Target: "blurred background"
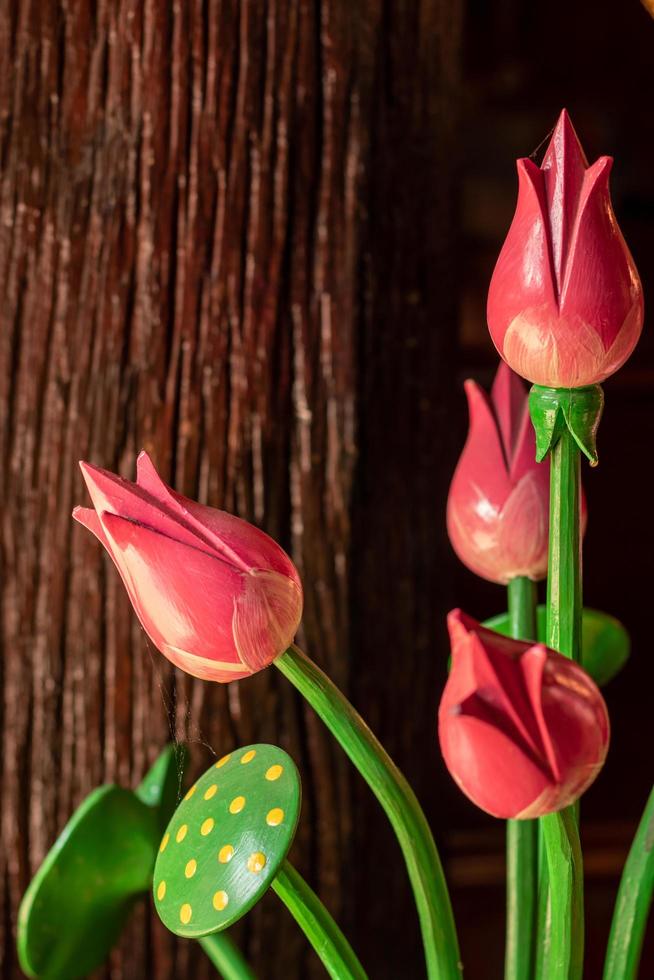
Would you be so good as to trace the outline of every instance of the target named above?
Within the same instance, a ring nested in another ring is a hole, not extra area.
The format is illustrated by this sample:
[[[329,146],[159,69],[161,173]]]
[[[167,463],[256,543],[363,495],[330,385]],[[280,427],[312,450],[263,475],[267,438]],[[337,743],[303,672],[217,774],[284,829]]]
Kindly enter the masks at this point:
[[[456,604],[480,619],[505,609],[504,590],[474,578],[452,555],[444,530],[445,495],[468,426],[461,382],[469,375],[489,385],[498,360],[484,325],[487,285],[516,203],[515,158],[540,153],[562,106],[568,107],[589,159],[611,153],[614,209],[644,281],[648,309],[654,281],[654,123],[650,96],[654,22],[639,2],[531,5],[511,0],[361,0],[192,0],[184,5],[142,0],[8,0],[0,5],[0,257],[1,713],[0,951],[3,977],[21,977],[13,952],[17,907],[30,878],[78,802],[103,780],[135,785],[170,736],[189,742],[194,774],[236,744],[275,740],[294,755],[303,773],[305,807],[293,858],[340,921],[375,980],[422,977],[420,941],[398,849],[383,817],[312,714],[271,670],[228,688],[204,684],[175,673],[144,638],[115,573],[95,541],[68,517],[85,496],[76,461],[83,457],[133,478],[136,452],[145,447],[177,490],[250,519],[279,539],[297,562],[308,594],[301,643],[342,686],[412,781],[431,819],[451,884],[465,966],[470,980],[501,978],[504,935],[503,825],[480,813],[458,792],[440,761],[434,722],[447,659],[444,613]],[[607,385],[598,470],[583,469],[590,516],[585,545],[585,602],[621,618],[633,636],[632,660],[606,690],[614,738],[607,766],[583,802],[588,937],[587,978],[599,977],[620,869],[651,784],[650,556],[654,553],[649,450],[654,434],[654,335],[647,324],[628,364]],[[212,972],[198,951],[170,936],[141,906],[102,978],[207,978]],[[262,978],[319,977],[322,971],[282,907],[268,897],[235,932]],[[654,974],[654,942],[649,938],[642,976]]]

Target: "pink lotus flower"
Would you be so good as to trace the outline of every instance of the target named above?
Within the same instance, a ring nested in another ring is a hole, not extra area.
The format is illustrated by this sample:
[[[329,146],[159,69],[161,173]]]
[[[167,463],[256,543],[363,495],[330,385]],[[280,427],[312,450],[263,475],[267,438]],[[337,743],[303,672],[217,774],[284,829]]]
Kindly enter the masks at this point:
[[[535,433],[529,415],[527,393],[521,380],[506,364],[500,363],[490,397],[472,380],[465,383],[470,419],[469,434],[450,487],[447,506],[447,527],[451,543],[462,562],[476,574],[492,581],[504,584],[517,576],[526,576],[534,580],[543,579],[547,573],[549,513],[549,459],[543,463],[536,463]]]
[[[195,502],[174,492],[160,479],[148,455],[142,451],[137,460],[137,480],[135,484],[85,462],[80,465],[95,509],[76,507],[72,516],[95,534],[113,558],[144,629],[158,649],[176,666],[201,679],[226,682],[247,676],[269,665],[292,642],[302,614],[302,587],[297,571],[288,556],[270,537],[248,523],[222,511]]]
[[[574,802],[593,782],[604,762],[609,745],[609,719],[605,703],[597,686],[579,665],[540,644],[533,644],[506,638],[487,629],[457,609],[448,616],[453,665],[439,707],[439,739],[446,766],[461,789],[478,807],[499,818],[534,818],[563,808]]]
[[[488,322],[491,336],[500,354],[515,371],[537,385],[573,388],[600,383],[624,364],[638,341],[643,323],[643,294],[638,274],[613,212],[607,183],[613,159],[601,156],[590,168],[565,109],[561,114],[540,168],[529,159],[518,160],[519,194],[515,216],[492,276],[488,299]]]

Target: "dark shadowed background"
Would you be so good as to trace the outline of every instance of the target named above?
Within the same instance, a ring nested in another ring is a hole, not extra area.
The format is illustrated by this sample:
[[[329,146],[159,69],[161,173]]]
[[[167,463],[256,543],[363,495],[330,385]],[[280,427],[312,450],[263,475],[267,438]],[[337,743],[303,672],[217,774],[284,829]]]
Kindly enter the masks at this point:
[[[651,299],[654,280],[654,123],[650,94],[654,23],[638,3],[418,0],[200,0],[171,4],[148,0],[5,0],[0,6],[0,441],[2,620],[0,927],[3,977],[20,977],[13,951],[16,911],[26,884],[79,800],[104,779],[135,785],[170,734],[190,740],[195,774],[236,743],[275,740],[295,756],[303,773],[306,802],[293,858],[343,925],[374,980],[422,977],[418,931],[398,849],[371,797],[313,716],[273,670],[228,688],[197,683],[174,672],[146,641],[101,547],[68,517],[85,492],[75,463],[81,456],[132,477],[136,452],[144,446],[176,489],[256,521],[293,553],[308,595],[301,642],[347,691],[417,788],[433,824],[452,886],[467,977],[477,980],[500,978],[503,941],[503,826],[474,809],[452,785],[438,754],[434,721],[448,656],[443,616],[454,604],[481,618],[505,608],[503,589],[478,581],[455,561],[443,530],[446,489],[466,432],[462,379],[469,375],[489,384],[497,361],[483,320],[486,288],[515,204],[515,158],[535,152],[566,105],[589,155],[614,154],[614,205]],[[589,947],[587,978],[598,978],[619,871],[653,778],[649,579],[653,540],[649,449],[654,435],[654,334],[647,326],[629,365],[607,383],[598,470],[583,470],[589,505],[585,582],[587,603],[621,617],[633,635],[633,659],[606,691],[614,726],[608,766],[583,803]],[[211,976],[199,951],[170,937],[142,907],[104,975],[129,980]],[[270,895],[236,932],[264,980],[322,975],[285,911]],[[643,974],[654,972],[651,941]]]

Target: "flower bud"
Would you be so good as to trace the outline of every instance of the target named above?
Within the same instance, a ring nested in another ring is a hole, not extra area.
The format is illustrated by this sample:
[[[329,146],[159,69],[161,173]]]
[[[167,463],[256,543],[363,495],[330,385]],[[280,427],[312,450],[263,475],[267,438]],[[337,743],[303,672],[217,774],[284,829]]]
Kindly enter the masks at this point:
[[[202,679],[226,682],[247,676],[269,665],[292,642],[302,614],[302,587],[297,571],[288,556],[270,537],[248,523],[222,511],[195,502],[174,492],[162,481],[146,453],[141,453],[137,462],[137,480],[135,484],[83,461],[80,465],[95,509],[77,507],[72,515],[95,534],[112,557],[146,633],[166,658],[184,671]]]
[[[636,267],[620,231],[611,204],[608,182],[613,159],[601,156],[590,168],[565,109],[561,114],[540,168],[530,159],[518,160],[519,192],[515,215],[494,271],[489,290],[487,315],[491,336],[502,357],[519,374],[540,386],[572,388],[600,383],[620,368],[631,354],[640,336],[643,320],[643,293]]]
[[[447,501],[447,527],[451,543],[460,560],[474,573],[491,581],[503,584],[518,576],[525,576],[535,581],[544,578],[547,572],[549,515],[549,459],[537,464],[535,434],[529,415],[527,392],[520,378],[505,364],[500,363],[489,398],[473,380],[465,383],[470,419],[468,438],[453,477]]]
[[[453,665],[439,707],[439,739],[446,765],[461,790],[478,806],[495,817],[521,819],[538,817],[570,805],[591,785],[605,761],[609,740],[609,720],[606,705],[597,686],[579,665],[542,645],[509,639],[487,629],[457,609],[448,616]]]

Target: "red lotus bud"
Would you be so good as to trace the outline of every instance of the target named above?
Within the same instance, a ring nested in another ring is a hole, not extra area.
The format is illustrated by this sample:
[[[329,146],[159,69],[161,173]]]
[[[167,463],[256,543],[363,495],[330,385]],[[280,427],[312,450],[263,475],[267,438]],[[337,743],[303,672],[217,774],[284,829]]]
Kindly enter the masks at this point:
[[[83,461],[80,465],[95,509],[77,507],[72,515],[98,537],[116,564],[140,622],[153,642],[170,661],[188,673],[207,680],[226,682],[247,676],[269,665],[292,642],[302,614],[302,586],[294,565],[282,549],[266,534],[244,521],[222,511],[197,503],[174,492],[161,480],[147,454],[141,452],[137,462],[137,480],[135,484]]]
[[[487,629],[457,609],[448,616],[453,665],[439,707],[439,740],[447,768],[463,792],[480,808],[499,818],[534,818],[563,808],[574,802],[593,782],[604,762],[609,744],[609,720],[606,705],[597,686],[579,665],[540,644],[532,644],[503,637]]]
[[[496,375],[490,397],[472,380],[465,383],[470,419],[469,434],[450,487],[447,506],[447,527],[451,543],[461,561],[475,574],[503,585],[519,575],[536,581],[545,577],[548,563],[549,496],[549,459],[537,464],[535,434],[529,415],[527,392],[520,378],[505,364],[501,362]],[[582,521],[585,526],[585,499],[582,503]]]
[[[612,158],[602,156],[590,168],[565,109],[561,114],[540,168],[529,159],[518,160],[519,194],[515,215],[492,277],[488,299],[488,322],[491,336],[502,357],[520,375],[541,386],[572,388],[600,383],[624,364],[638,342],[643,322],[643,293],[638,273],[613,213],[608,184]]]

